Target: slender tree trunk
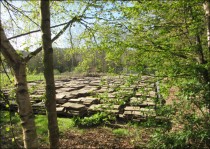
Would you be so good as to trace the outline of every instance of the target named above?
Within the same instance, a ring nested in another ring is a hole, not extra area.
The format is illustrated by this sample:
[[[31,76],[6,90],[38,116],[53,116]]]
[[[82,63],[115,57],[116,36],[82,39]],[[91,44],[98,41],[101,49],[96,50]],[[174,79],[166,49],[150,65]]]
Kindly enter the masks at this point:
[[[16,88],[16,99],[18,106],[18,113],[20,117],[23,133],[24,148],[29,149],[34,149],[38,148],[38,141],[37,137],[35,124],[34,120],[34,116],[29,97],[26,76],[26,66],[25,62],[22,61],[21,57],[17,54],[15,50],[8,40],[4,31],[0,22],[1,42],[0,47],[1,51],[7,62],[12,68],[15,74]]]
[[[55,86],[54,82],[53,63],[53,53],[51,37],[50,24],[50,15],[49,0],[41,0],[41,21],[42,41],[42,45],[44,53],[44,75],[46,82],[46,101],[45,103],[47,111],[48,123],[49,134],[50,148],[59,148],[59,132],[57,120],[56,104],[55,97]]]
[[[38,144],[36,130],[34,119],[34,116],[30,101],[29,96],[27,84],[26,75],[26,65],[23,63],[19,63],[21,64],[16,66],[14,73],[15,71],[16,89],[16,97],[18,106],[19,114],[21,121],[23,133],[24,148],[31,149],[38,148]]]
[[[207,81],[208,85],[208,93],[210,89],[210,64],[209,66],[210,60],[210,0],[206,0],[204,4],[203,4],[206,16],[207,28],[207,34],[208,50],[208,56],[207,61],[208,67],[207,71],[208,69],[208,83]],[[207,99],[209,112],[210,114],[210,97],[206,97],[209,99]]]

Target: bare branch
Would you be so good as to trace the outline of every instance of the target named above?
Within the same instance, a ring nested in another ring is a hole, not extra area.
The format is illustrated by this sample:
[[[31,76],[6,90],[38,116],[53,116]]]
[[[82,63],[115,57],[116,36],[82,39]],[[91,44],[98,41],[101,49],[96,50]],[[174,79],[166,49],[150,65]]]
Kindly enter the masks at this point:
[[[93,34],[93,29],[86,24],[85,25],[86,21],[82,20],[79,22],[84,26],[85,26],[86,29],[89,30],[90,33],[92,34],[94,41],[96,43],[97,47],[98,45],[94,32]],[[85,23],[84,24],[84,22],[85,22]]]
[[[69,26],[75,22],[77,22],[81,20],[81,18],[76,16],[65,25],[67,26],[63,26],[65,27],[52,39],[52,43],[53,42],[59,38],[66,30]],[[24,59],[27,63],[31,58],[39,53],[42,49],[42,47],[37,48],[35,51],[34,51],[30,53],[27,57],[24,58]]]
[[[13,18],[10,12],[10,9],[3,3],[2,3],[4,6],[6,8],[11,20],[13,21],[11,22],[15,22],[14,23],[18,28],[22,30],[22,28],[18,26],[16,22]],[[12,23],[12,25],[13,25],[13,24]]]
[[[23,11],[17,10],[19,9],[5,0],[3,1],[7,3],[7,5],[8,5],[14,9],[15,11],[20,13],[28,19],[39,27],[40,27],[40,25],[32,20],[32,19],[22,12]]]
[[[8,40],[9,40],[23,36],[34,33],[41,31],[39,28],[38,30],[36,30],[25,33],[18,35],[8,38]],[[53,28],[54,28],[68,24],[68,22],[60,24],[50,27]]]

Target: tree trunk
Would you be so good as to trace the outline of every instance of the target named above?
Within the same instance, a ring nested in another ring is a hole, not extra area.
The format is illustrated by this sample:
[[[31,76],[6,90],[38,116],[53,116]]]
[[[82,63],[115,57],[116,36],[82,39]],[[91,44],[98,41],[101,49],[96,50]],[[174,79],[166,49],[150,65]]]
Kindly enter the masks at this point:
[[[53,53],[51,37],[50,24],[50,15],[49,0],[41,0],[41,21],[42,41],[42,45],[44,53],[44,75],[46,82],[46,101],[45,103],[47,111],[48,122],[49,138],[50,144],[50,148],[59,148],[59,132],[57,120],[56,104],[55,97],[55,86],[54,82],[53,63]]]
[[[1,39],[1,43],[0,46],[1,52],[5,58],[7,62],[12,68],[15,74],[16,88],[16,99],[18,106],[18,111],[21,121],[21,122],[23,133],[24,148],[30,149],[33,148],[33,149],[38,148],[38,141],[37,137],[35,124],[34,120],[34,116],[29,97],[26,76],[26,66],[25,62],[22,61],[21,57],[17,54],[15,50],[8,40],[4,31],[0,22]]]
[[[207,28],[207,34],[208,50],[208,56],[207,60],[208,68],[208,83],[207,81],[208,87],[208,93],[210,89],[210,64],[209,66],[210,60],[210,0],[206,0],[204,4],[203,4],[206,16]],[[207,100],[209,112],[210,114],[210,97],[209,97],[210,95],[208,95]]]
[[[14,72],[15,72],[16,88],[16,99],[18,106],[18,111],[21,121],[23,133],[24,148],[30,149],[33,148],[38,148],[38,144],[36,130],[34,119],[34,116],[30,101],[29,96],[27,84],[26,75],[26,65],[23,63],[19,63],[21,64],[17,65]]]

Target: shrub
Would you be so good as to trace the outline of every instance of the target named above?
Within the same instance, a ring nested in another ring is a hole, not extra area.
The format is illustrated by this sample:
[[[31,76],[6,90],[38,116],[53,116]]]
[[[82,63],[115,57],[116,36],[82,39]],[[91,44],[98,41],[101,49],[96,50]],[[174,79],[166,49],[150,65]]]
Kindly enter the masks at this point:
[[[110,114],[104,112],[100,112],[98,113],[97,113],[89,117],[80,118],[78,117],[73,120],[75,120],[75,124],[81,126],[92,126],[99,125],[105,123],[111,123],[109,122],[115,120],[115,117]]]

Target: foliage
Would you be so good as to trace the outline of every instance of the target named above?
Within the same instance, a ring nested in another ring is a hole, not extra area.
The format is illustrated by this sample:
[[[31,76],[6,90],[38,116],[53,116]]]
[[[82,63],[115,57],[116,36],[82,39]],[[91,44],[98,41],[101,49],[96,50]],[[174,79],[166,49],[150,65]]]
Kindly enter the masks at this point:
[[[87,126],[89,127],[98,125],[107,123],[111,123],[109,122],[115,120],[115,117],[112,115],[108,113],[103,112],[99,112],[89,117],[85,117],[83,118],[77,117],[74,119],[76,124],[76,125],[83,126]]]

